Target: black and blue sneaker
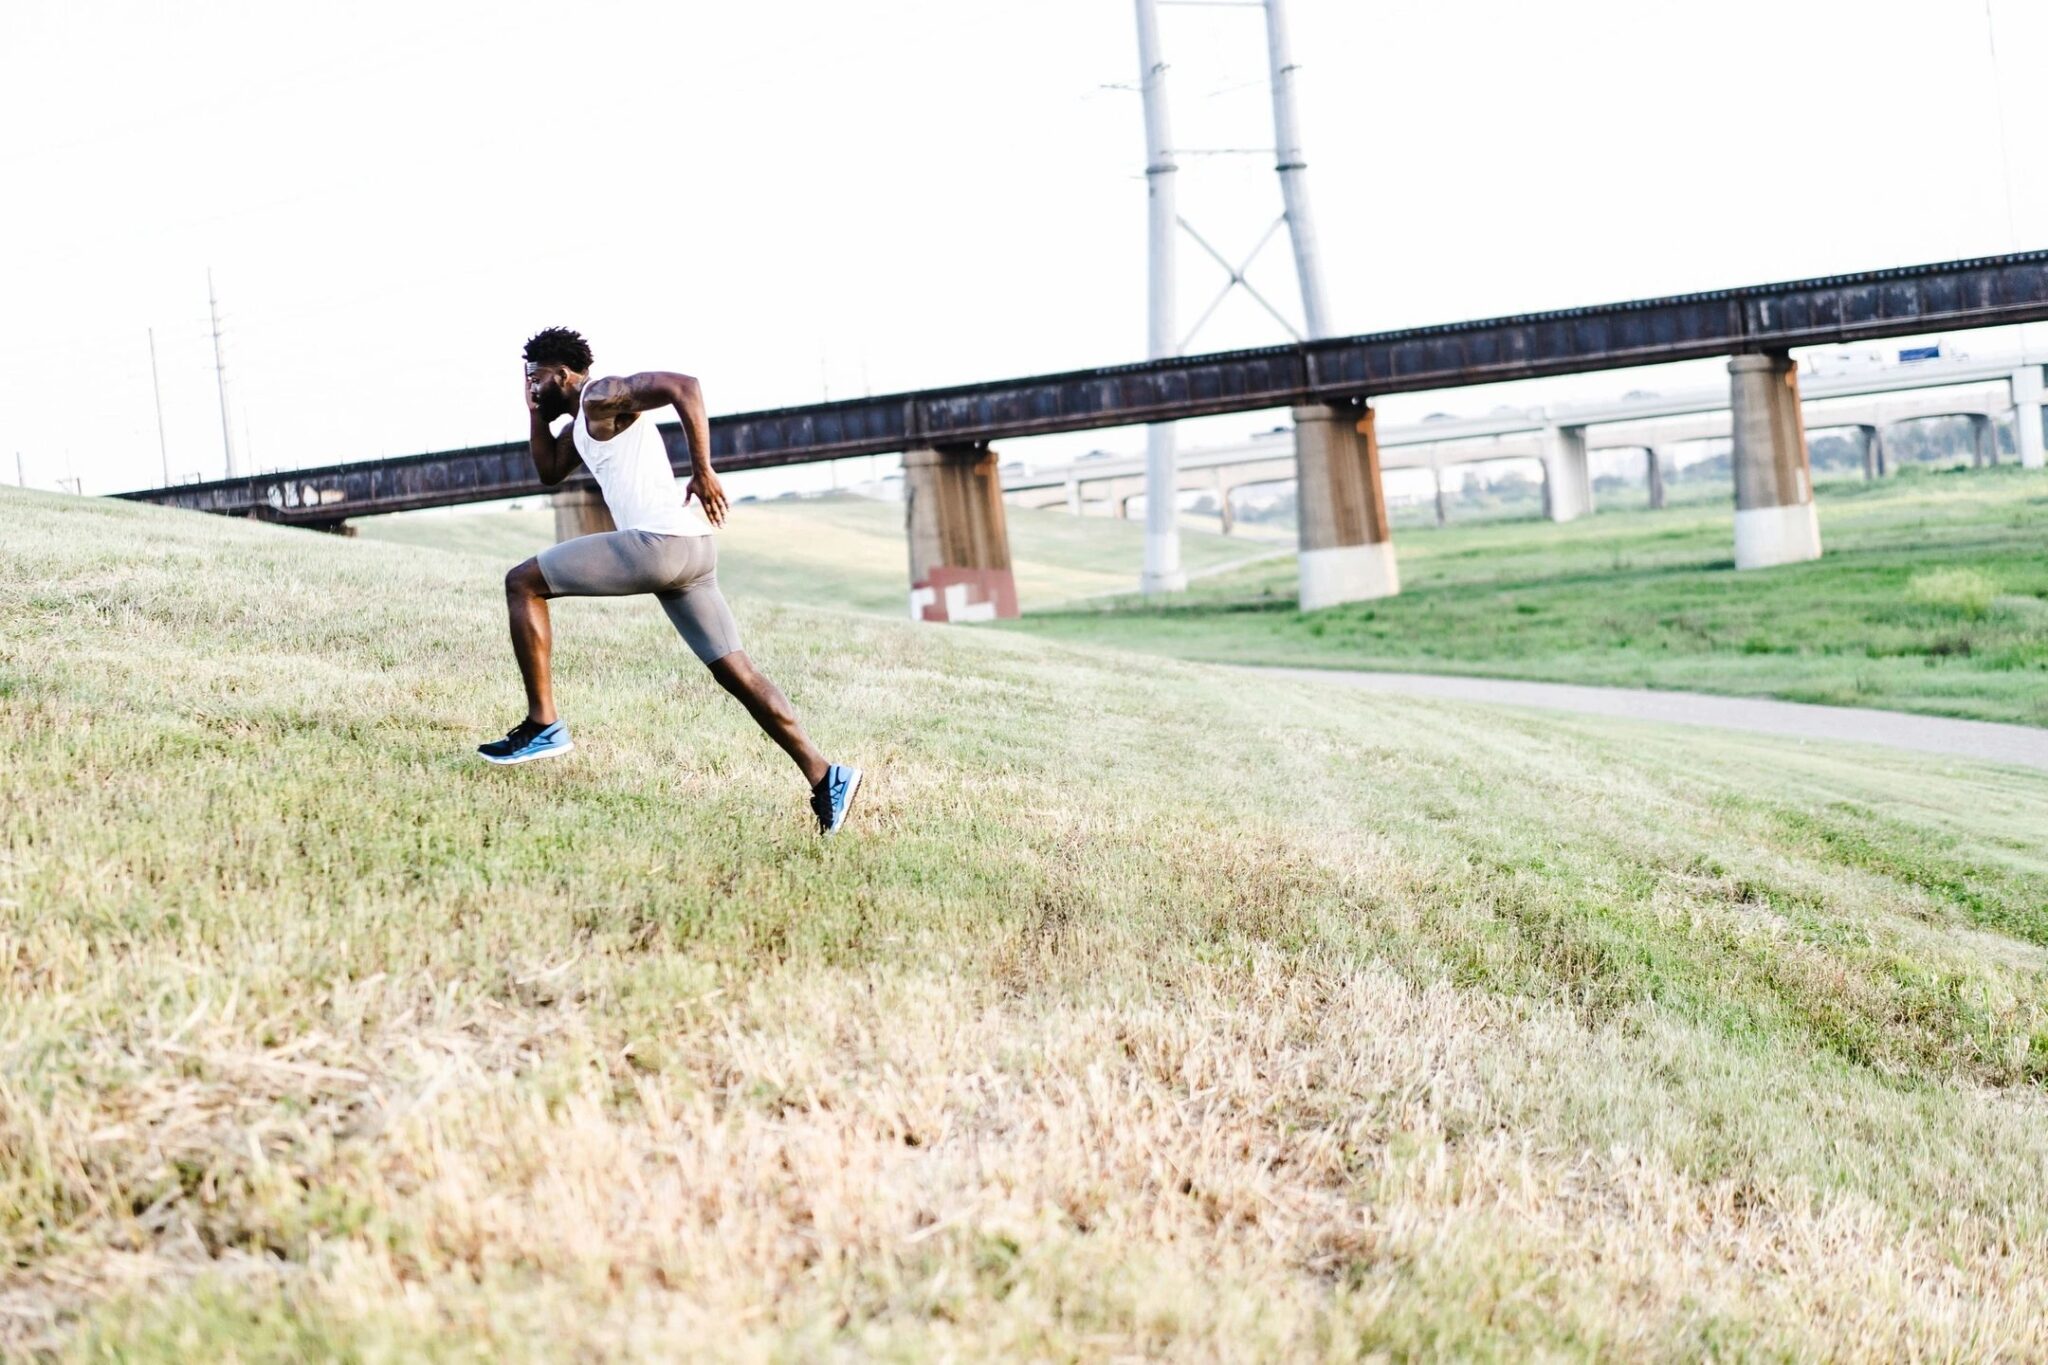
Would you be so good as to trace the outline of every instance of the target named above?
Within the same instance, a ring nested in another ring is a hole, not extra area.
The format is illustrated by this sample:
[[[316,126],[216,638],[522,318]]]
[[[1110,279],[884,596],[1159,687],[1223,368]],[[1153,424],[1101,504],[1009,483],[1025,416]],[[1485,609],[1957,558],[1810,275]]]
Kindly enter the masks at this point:
[[[525,719],[517,725],[503,739],[480,745],[477,752],[489,762],[502,765],[516,764],[570,752],[574,747],[565,725],[559,721],[544,725]]]
[[[844,823],[862,779],[861,769],[835,764],[830,766],[826,775],[813,789],[811,806],[819,822],[821,836],[829,837],[837,832]]]

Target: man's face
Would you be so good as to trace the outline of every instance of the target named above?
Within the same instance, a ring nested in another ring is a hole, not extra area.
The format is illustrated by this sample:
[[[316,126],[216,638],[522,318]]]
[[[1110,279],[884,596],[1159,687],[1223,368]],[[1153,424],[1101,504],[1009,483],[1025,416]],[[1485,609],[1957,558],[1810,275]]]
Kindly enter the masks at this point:
[[[568,379],[569,373],[567,367],[559,364],[536,364],[528,361],[525,368],[528,391],[536,406],[544,415],[553,416],[569,411]]]

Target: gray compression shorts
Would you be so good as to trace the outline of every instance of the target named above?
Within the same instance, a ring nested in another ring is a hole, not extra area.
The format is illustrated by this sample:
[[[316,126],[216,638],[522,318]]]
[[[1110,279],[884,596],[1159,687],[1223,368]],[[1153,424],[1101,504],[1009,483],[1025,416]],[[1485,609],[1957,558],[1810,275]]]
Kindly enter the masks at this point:
[[[551,592],[557,596],[619,596],[653,593],[695,656],[707,664],[742,648],[736,622],[716,578],[717,550],[714,536],[671,536],[642,531],[626,530],[583,536],[551,546],[535,558]]]

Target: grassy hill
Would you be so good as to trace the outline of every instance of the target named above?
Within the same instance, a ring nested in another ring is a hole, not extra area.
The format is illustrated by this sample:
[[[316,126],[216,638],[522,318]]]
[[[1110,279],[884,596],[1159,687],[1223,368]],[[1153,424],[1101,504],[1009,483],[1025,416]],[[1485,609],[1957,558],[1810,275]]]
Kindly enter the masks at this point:
[[[1199,659],[1475,674],[1710,691],[2048,725],[2048,474],[2009,467],[1944,474],[1910,471],[1884,483],[1823,485],[1818,499],[1825,555],[1815,563],[1735,574],[1727,505],[1611,513],[1563,526],[1531,521],[1396,532],[1404,592],[1395,598],[1306,615],[1295,609],[1295,567],[1291,558],[1271,560],[1197,582],[1184,604],[1162,608],[1128,597],[1035,616],[1018,627],[1040,635]]]
[[[2047,1354],[2048,781],[1986,766],[1363,697],[1016,636],[753,603],[744,625],[827,749],[875,774],[846,835],[815,840],[795,775],[641,603],[574,603],[558,612],[559,689],[579,752],[526,769],[489,769],[469,749],[517,714],[498,586],[505,555],[433,551],[0,488],[0,1350],[79,1360],[965,1357],[1948,1358]]]
[[[908,576],[902,505],[849,496],[736,504],[720,539],[720,584],[741,608],[752,602],[800,603],[892,616],[907,614]],[[1011,507],[1007,512],[1020,605],[1031,611],[1072,599],[1131,589],[1142,563],[1143,523]],[[541,505],[406,515],[364,519],[358,525],[362,537],[420,546],[491,553],[511,565],[554,541],[552,512]],[[1208,570],[1272,552],[1272,545],[1190,530],[1183,535],[1183,557],[1191,572]]]

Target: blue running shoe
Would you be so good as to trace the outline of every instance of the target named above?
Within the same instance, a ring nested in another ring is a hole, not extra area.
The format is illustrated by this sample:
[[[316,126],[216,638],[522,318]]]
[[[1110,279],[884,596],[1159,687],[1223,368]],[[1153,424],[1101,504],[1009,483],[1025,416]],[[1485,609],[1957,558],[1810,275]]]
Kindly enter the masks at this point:
[[[489,762],[502,765],[516,764],[570,752],[574,746],[565,725],[559,721],[545,726],[526,719],[520,723],[502,739],[479,746],[477,752]]]
[[[844,823],[864,774],[857,768],[835,764],[829,767],[827,774],[812,791],[811,806],[819,822],[821,836],[829,837],[837,832]]]

